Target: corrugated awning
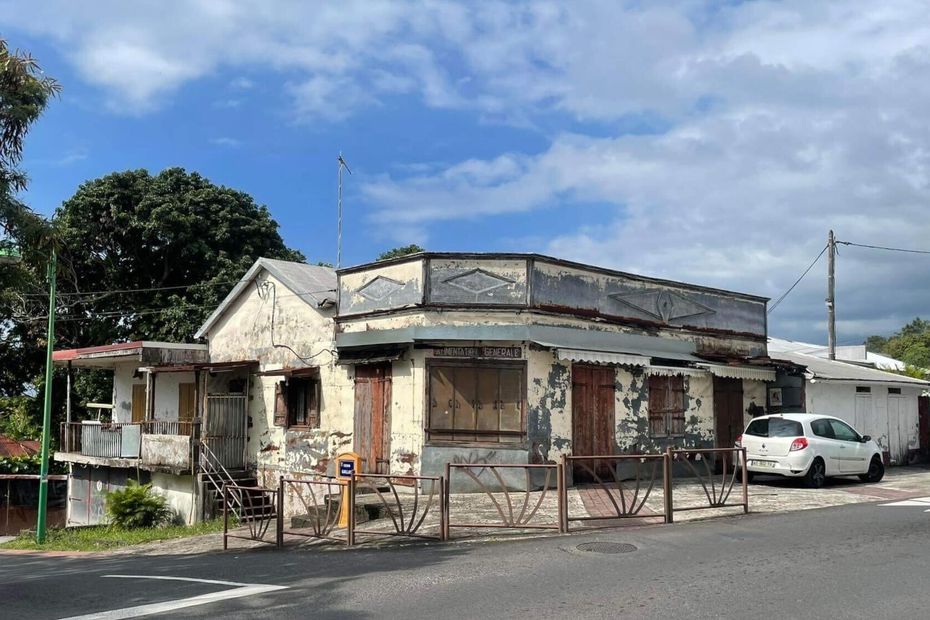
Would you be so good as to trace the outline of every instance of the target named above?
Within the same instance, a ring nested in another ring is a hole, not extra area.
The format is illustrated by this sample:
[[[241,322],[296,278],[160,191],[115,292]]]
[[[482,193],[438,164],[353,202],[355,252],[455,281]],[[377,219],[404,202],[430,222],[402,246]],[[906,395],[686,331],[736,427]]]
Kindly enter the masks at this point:
[[[706,370],[699,368],[684,367],[664,366],[659,366],[653,365],[645,368],[645,375],[664,376],[705,376],[708,374]]]
[[[651,358],[639,355],[620,353],[560,348],[556,350],[559,359],[577,362],[584,362],[596,364],[607,364],[637,366],[643,367],[650,365]]]
[[[374,364],[384,362],[394,361],[401,358],[406,350],[406,346],[396,346],[392,347],[375,347],[355,349],[346,349],[340,350],[336,364],[347,365],[353,365]]]
[[[707,370],[716,377],[765,381],[776,381],[776,373],[774,369],[744,366],[735,366],[720,364],[698,364],[698,366]]]
[[[319,367],[301,367],[299,368],[284,368],[264,371],[256,374],[260,376],[281,376],[286,377],[317,376],[321,373]]]

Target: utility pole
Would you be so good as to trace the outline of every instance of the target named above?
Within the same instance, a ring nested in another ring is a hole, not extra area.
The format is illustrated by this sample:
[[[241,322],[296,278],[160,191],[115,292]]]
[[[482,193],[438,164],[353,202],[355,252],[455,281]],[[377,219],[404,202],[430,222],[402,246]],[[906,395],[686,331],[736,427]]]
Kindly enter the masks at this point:
[[[337,157],[338,165],[338,187],[337,210],[337,255],[336,268],[339,269],[341,265],[342,220],[342,175],[343,169],[347,170],[351,176],[352,173],[341,153]]]
[[[829,359],[836,360],[836,341],[835,308],[835,265],[836,243],[833,230],[830,230],[828,237],[828,281],[826,302],[828,313],[828,339]]]
[[[49,297],[49,309],[45,381],[43,429],[42,435],[39,498],[36,537],[37,543],[44,544],[46,537],[46,528],[50,439],[53,367],[52,362],[55,333],[57,255],[53,246],[48,264]]]

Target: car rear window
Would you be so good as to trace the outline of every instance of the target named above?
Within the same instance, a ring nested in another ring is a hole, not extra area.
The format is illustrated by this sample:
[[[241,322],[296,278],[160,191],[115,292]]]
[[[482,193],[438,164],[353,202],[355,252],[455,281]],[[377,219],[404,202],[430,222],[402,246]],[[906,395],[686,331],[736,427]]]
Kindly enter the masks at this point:
[[[761,437],[795,437],[803,435],[803,429],[800,422],[778,418],[766,418],[753,420],[746,429],[746,434]]]

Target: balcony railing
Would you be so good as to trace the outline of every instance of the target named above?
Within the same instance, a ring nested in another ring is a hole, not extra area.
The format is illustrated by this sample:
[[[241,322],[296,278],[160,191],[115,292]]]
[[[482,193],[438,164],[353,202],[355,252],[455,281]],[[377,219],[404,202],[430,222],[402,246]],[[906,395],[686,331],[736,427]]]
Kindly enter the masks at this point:
[[[168,435],[199,436],[199,422],[175,421],[148,421],[140,423],[62,423],[60,451],[105,458],[139,459],[141,454],[141,435]]]

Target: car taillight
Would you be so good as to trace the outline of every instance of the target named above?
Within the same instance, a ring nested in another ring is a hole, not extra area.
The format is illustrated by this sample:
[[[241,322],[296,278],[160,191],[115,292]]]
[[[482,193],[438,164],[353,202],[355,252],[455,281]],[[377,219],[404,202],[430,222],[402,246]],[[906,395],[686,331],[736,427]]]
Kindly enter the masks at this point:
[[[737,448],[741,448],[742,437],[742,433],[738,435],[734,442],[734,447]]]
[[[795,439],[792,443],[790,447],[790,451],[799,451],[804,449],[808,447],[808,439],[801,437]]]

